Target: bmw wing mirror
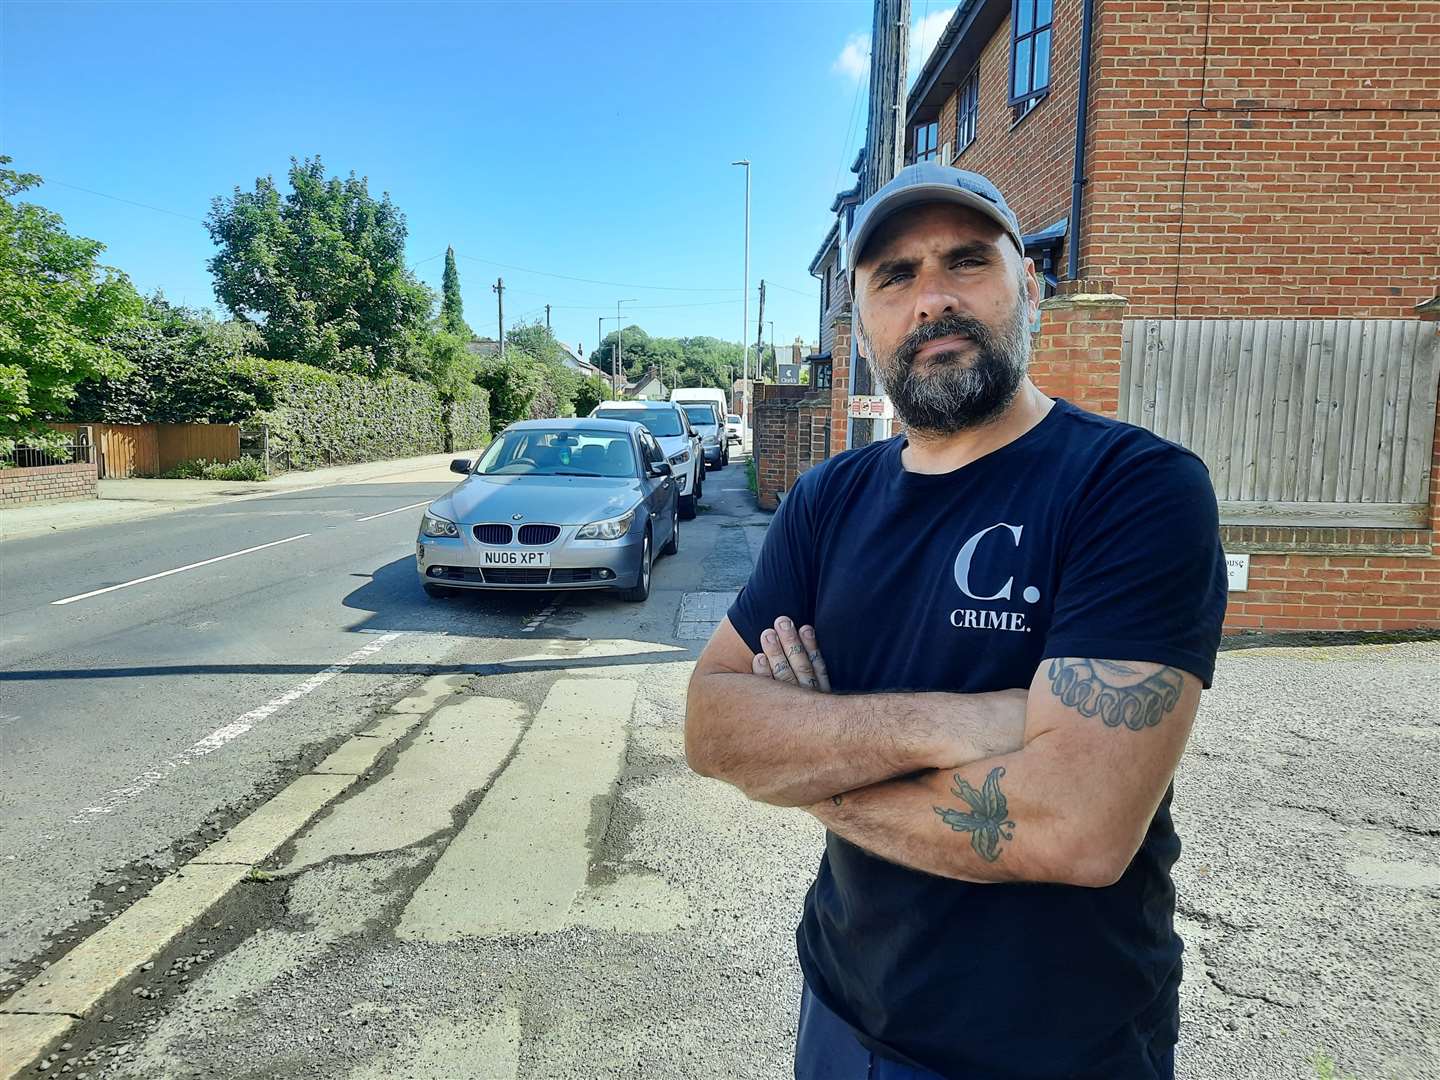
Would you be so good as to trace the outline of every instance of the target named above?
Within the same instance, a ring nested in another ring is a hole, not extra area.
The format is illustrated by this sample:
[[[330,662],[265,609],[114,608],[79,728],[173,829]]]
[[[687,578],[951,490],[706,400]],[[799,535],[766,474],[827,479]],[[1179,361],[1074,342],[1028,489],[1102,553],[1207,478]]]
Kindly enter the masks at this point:
[[[449,467],[451,471],[460,474],[468,475],[471,470],[471,462],[469,459],[460,458],[451,460]]]

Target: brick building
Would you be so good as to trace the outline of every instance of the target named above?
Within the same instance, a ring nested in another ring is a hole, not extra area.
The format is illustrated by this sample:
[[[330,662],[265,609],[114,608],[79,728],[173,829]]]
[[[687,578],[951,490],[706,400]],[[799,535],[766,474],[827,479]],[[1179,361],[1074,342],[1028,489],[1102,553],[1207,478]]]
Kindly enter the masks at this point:
[[[907,159],[933,159],[991,176],[1016,211],[1047,293],[1032,373],[1041,388],[1187,444],[1208,461],[1220,500],[1226,547],[1237,559],[1227,628],[1362,630],[1440,625],[1440,460],[1436,460],[1436,388],[1440,351],[1440,6],[1432,0],[1361,3],[1345,0],[962,0],[914,82],[907,104]],[[836,222],[810,266],[821,282],[821,344],[814,361],[831,365],[830,441],[835,450],[868,441],[870,420],[846,421],[847,401],[868,391],[868,373],[850,348],[851,312],[841,251],[859,186],[835,199]]]

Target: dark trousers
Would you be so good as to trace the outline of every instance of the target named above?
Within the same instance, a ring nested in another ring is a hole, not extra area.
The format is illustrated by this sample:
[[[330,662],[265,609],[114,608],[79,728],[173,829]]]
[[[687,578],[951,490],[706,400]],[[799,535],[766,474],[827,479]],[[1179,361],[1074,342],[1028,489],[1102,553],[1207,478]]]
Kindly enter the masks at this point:
[[[856,1037],[852,1028],[812,994],[807,984],[802,992],[795,1058],[795,1080],[948,1080],[933,1072],[898,1062],[870,1051]],[[1172,1047],[1157,1076],[1161,1080],[1174,1080],[1174,1052]]]

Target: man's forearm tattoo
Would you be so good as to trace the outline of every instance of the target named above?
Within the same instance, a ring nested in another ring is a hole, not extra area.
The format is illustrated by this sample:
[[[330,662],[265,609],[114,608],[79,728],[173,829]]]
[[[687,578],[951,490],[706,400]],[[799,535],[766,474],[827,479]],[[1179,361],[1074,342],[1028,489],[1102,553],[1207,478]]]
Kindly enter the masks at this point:
[[[1001,854],[1000,841],[1012,841],[1015,822],[1007,820],[1008,806],[1006,798],[1000,789],[999,782],[1006,772],[1004,766],[991,769],[979,792],[958,774],[953,775],[953,793],[969,805],[969,812],[938,806],[932,808],[949,827],[958,832],[969,833],[974,852],[987,862],[995,862]]]
[[[1148,675],[1127,664],[1104,660],[1073,658],[1053,658],[1048,672],[1052,691],[1062,703],[1088,717],[1099,716],[1107,727],[1125,726],[1133,732],[1157,725],[1178,704],[1183,688],[1183,675],[1179,670],[1166,666]]]

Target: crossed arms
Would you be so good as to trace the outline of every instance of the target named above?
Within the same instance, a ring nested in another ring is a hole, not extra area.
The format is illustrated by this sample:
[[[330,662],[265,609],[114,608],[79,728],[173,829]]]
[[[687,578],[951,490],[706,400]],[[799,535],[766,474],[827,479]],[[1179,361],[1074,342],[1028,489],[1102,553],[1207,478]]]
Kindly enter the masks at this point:
[[[832,695],[814,632],[783,617],[762,638],[764,654],[753,654],[727,619],[703,651],[690,682],[685,730],[687,760],[695,772],[729,782],[756,800],[805,809],[840,836],[881,857],[932,874],[974,882],[1029,881],[1100,887],[1116,882],[1132,860],[1178,764],[1198,706],[1200,682],[1190,673],[1163,664],[1083,658],[1042,660],[1027,692]]]

